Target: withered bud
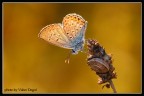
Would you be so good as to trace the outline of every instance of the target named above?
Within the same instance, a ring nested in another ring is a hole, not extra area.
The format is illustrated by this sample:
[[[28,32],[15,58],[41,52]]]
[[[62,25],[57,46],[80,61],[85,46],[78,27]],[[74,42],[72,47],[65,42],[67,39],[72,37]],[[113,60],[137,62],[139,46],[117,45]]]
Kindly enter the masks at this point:
[[[93,40],[87,40],[87,44],[88,50],[89,55],[93,56],[90,58],[96,57],[94,58],[99,58],[104,56],[105,54],[105,50],[101,47],[97,41]],[[89,57],[88,59],[90,59]]]
[[[115,78],[116,78],[116,73],[113,72],[115,69],[112,64],[112,59],[111,55],[108,55],[105,51],[105,50],[98,42],[98,41],[90,39],[88,39],[87,42],[88,54],[87,61],[88,65],[92,68],[91,69],[95,71],[96,73],[100,78],[98,82],[100,84],[107,82],[112,79]]]
[[[110,88],[110,84],[107,84],[103,86],[102,89],[105,87]]]
[[[88,60],[87,64],[88,62],[89,66],[91,66],[91,69],[99,73],[105,73],[109,71],[109,67],[108,63],[107,65],[105,61],[99,58],[93,58],[89,60]]]

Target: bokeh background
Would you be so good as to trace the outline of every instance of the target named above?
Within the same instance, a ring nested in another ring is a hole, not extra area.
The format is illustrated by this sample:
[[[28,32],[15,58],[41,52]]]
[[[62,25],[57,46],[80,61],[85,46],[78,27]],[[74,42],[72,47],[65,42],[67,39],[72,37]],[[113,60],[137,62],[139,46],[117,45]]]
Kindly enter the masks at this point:
[[[49,24],[56,23],[61,23],[64,16],[70,13],[76,13],[81,15],[84,19],[88,21],[88,24],[86,32],[86,39],[90,38],[98,40],[101,45],[105,48],[107,53],[113,53],[113,65],[118,76],[117,79],[113,79],[116,88],[118,93],[141,93],[142,83],[142,77],[141,79],[142,71],[142,53],[141,49],[142,42],[141,21],[142,23],[141,14],[141,3],[3,3],[3,43],[3,93],[16,93],[13,91],[4,91],[7,87],[8,89],[19,88],[30,88],[34,89],[37,88],[37,91],[30,93],[111,93],[113,92],[111,88],[109,89],[106,88],[102,89],[102,85],[97,85],[98,77],[93,70],[91,70],[86,61],[87,55],[84,53],[79,52],[79,55],[72,55],[70,60],[70,64],[63,63],[68,54],[70,50],[61,48],[51,45],[42,39],[38,38],[38,34],[41,29],[45,26]],[[28,93],[28,91],[24,91],[20,93]]]

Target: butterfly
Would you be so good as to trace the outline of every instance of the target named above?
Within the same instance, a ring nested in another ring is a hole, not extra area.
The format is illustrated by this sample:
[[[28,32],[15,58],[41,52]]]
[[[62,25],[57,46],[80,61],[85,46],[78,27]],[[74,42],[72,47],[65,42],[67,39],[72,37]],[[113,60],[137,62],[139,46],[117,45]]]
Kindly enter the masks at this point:
[[[74,54],[78,54],[78,52],[83,50],[84,45],[85,41],[85,33],[87,26],[87,21],[85,21],[85,19],[81,16],[75,13],[69,13],[71,14],[67,14],[63,19],[62,24],[60,23],[56,23],[48,25],[41,29],[40,34],[39,32],[38,37],[43,39],[49,43],[59,47],[67,49],[71,49],[72,50],[71,53]]]

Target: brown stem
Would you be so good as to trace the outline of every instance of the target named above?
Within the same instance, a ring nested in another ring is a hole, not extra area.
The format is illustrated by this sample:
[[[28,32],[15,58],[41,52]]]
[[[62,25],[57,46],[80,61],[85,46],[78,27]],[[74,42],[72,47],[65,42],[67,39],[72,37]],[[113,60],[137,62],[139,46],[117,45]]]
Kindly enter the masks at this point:
[[[118,93],[117,92],[113,83],[112,80],[109,80],[109,82],[111,86],[111,88],[112,88],[114,93]]]

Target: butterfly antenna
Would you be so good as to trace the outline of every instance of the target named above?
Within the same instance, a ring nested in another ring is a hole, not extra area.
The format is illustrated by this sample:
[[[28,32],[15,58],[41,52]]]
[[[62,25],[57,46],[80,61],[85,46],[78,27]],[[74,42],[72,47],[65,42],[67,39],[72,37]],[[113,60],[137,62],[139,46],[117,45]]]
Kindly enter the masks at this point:
[[[66,59],[65,58],[65,63],[68,63],[69,64],[71,53],[71,51],[70,51]]]

